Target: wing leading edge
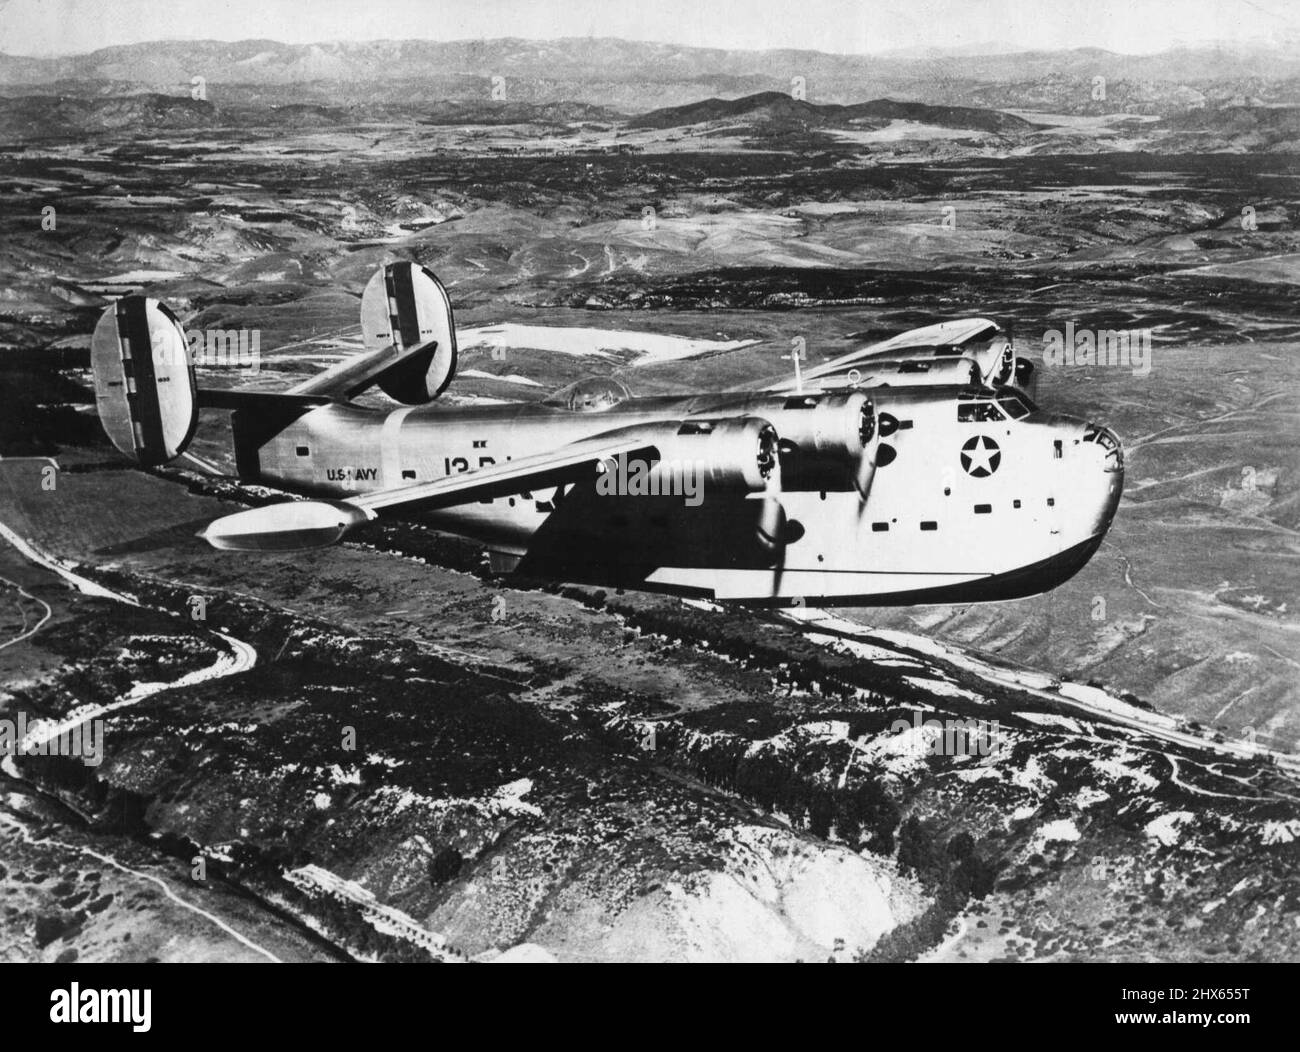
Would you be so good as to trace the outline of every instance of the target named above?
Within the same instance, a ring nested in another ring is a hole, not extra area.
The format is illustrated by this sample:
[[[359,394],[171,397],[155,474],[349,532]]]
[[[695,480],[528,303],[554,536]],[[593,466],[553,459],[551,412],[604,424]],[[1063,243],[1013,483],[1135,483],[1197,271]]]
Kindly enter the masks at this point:
[[[517,459],[422,484],[360,494],[346,499],[295,501],[252,509],[215,520],[198,535],[218,549],[245,551],[281,551],[323,547],[338,541],[350,530],[387,512],[399,510],[429,511],[515,493],[522,489],[541,488],[587,479],[600,463],[623,454],[658,455],[655,446],[640,435],[586,440],[546,453]]]
[[[941,322],[907,331],[884,341],[858,348],[811,369],[802,370],[801,382],[815,386],[824,378],[834,377],[859,364],[866,366],[904,356],[908,352],[918,348],[949,347],[956,348],[990,338],[1000,331],[996,323],[986,318],[974,317]],[[783,392],[796,390],[796,382],[792,376],[788,375],[758,388],[764,391]],[[853,386],[867,387],[880,385],[863,369],[864,374]]]

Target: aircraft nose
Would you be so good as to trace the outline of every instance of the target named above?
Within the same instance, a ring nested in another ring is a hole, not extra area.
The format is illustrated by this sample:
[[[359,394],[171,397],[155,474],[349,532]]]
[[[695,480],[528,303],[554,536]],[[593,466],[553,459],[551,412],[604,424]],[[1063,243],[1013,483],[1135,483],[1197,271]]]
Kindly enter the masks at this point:
[[[1100,456],[1105,488],[1105,493],[1101,497],[1100,517],[1106,529],[1113,517],[1120,502],[1124,478],[1124,461],[1122,444],[1114,431],[1102,425],[1090,422],[1086,425],[1083,438],[1084,442],[1093,444]]]
[[[1118,437],[1114,431],[1102,425],[1090,422],[1085,426],[1084,441],[1096,443],[1104,451],[1103,460],[1103,470],[1109,473],[1116,472],[1122,473],[1124,465],[1122,445]]]
[[[1122,472],[1125,467],[1125,451],[1118,435],[1100,424],[1089,423],[1083,431],[1083,442],[1096,442],[1105,453],[1102,463],[1106,472],[1118,471]]]

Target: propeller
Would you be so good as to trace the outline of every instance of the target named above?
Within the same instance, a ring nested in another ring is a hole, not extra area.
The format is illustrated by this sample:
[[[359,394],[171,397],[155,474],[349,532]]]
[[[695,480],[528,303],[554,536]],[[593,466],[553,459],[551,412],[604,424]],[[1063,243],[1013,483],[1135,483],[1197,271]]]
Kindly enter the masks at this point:
[[[756,531],[760,545],[768,551],[782,553],[790,540],[790,523],[784,507],[780,500],[781,492],[770,487],[758,498],[761,502]]]
[[[756,531],[760,545],[774,556],[772,587],[772,596],[779,595],[785,567],[786,553],[790,537],[790,522],[780,498],[780,489],[769,484],[768,489],[758,498],[761,502]]]
[[[854,480],[854,485],[859,497],[859,513],[864,509],[870,494],[878,464],[878,447],[873,444],[860,455]]]
[[[774,558],[772,592],[773,596],[779,594],[788,544],[802,536],[803,528],[790,521],[781,499],[783,493],[779,458],[774,455],[761,493],[753,494],[749,499],[761,501],[755,528],[758,544]]]
[[[880,439],[889,437],[898,430],[899,422],[892,414],[886,413],[875,414],[873,406],[869,422],[864,420],[863,433],[863,451],[859,458],[854,482],[859,498],[858,516],[860,521],[865,512],[877,469],[890,463],[897,454],[891,445],[882,445]]]

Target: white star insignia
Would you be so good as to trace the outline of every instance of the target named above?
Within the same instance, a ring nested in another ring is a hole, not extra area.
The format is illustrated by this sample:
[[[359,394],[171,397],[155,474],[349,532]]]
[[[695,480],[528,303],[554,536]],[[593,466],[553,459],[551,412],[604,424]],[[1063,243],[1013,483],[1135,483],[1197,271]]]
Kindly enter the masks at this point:
[[[995,471],[1000,454],[998,445],[986,436],[978,436],[973,443],[967,443],[962,452],[963,466],[967,472],[978,477],[990,475]]]

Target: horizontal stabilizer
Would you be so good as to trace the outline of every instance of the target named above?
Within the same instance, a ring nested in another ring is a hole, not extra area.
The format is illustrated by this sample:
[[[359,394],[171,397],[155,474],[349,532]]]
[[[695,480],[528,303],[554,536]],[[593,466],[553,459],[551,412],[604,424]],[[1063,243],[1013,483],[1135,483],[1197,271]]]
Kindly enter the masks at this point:
[[[434,346],[422,344],[403,349],[395,345],[383,345],[340,362],[314,377],[290,389],[287,393],[295,396],[316,398],[326,401],[346,401],[375,385],[388,371],[420,359],[434,350]]]
[[[253,391],[233,389],[199,389],[198,394],[198,404],[200,408],[227,409],[231,410],[250,409],[264,412],[294,408],[304,410],[331,403],[332,399],[324,396],[267,391]]]

